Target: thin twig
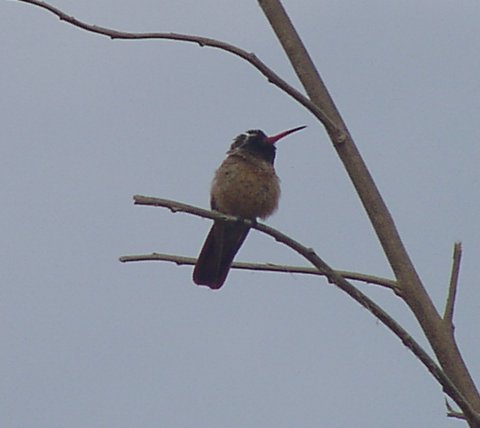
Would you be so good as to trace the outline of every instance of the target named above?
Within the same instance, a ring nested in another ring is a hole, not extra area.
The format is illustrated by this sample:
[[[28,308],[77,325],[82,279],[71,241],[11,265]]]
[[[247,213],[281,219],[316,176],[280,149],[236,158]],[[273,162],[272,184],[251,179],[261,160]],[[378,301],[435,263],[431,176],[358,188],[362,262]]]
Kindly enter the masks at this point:
[[[321,121],[327,130],[338,142],[342,142],[345,138],[344,134],[320,107],[315,104],[311,100],[289,84],[270,68],[254,54],[246,51],[234,45],[215,39],[199,36],[169,32],[144,32],[140,33],[126,32],[100,26],[89,24],[69,15],[46,2],[38,0],[17,0],[19,1],[40,7],[56,15],[59,19],[84,30],[94,33],[110,37],[112,39],[137,40],[144,39],[163,39],[194,43],[202,47],[206,46],[222,50],[233,54],[243,59],[249,63],[265,76],[269,82],[273,84],[289,95],[302,105]]]
[[[242,220],[252,228],[271,236],[277,241],[282,243],[301,255],[326,276],[329,282],[334,284],[374,315],[401,340],[404,345],[420,360],[432,375],[441,385],[445,393],[451,397],[473,419],[480,422],[480,415],[476,413],[467,400],[443,371],[428,354],[409,333],[378,305],[355,287],[319,257],[313,249],[305,246],[279,231],[264,224],[247,220]],[[226,215],[215,211],[207,210],[194,206],[171,200],[145,196],[134,195],[134,203],[138,205],[153,206],[167,208],[174,212],[182,212],[215,220],[238,222],[240,218]]]
[[[461,412],[454,410],[448,401],[448,400],[445,396],[445,404],[447,408],[447,416],[453,418],[464,420],[466,420],[467,419],[465,415]]]
[[[281,265],[269,263],[258,263],[234,262],[231,267],[235,269],[287,273],[305,274],[314,275],[325,276],[325,273],[319,271],[315,268],[287,265]],[[196,258],[160,253],[154,253],[150,254],[123,256],[118,259],[124,263],[130,262],[151,261],[163,261],[176,263],[178,265],[195,265],[197,260]],[[369,284],[378,285],[393,290],[396,294],[400,295],[401,291],[398,287],[395,281],[386,278],[354,272],[337,270],[337,273],[347,279],[363,282]]]
[[[467,420],[467,418],[462,412],[454,411],[449,411],[451,412],[447,412],[447,416],[453,418],[463,420]]]
[[[448,295],[443,319],[450,327],[453,332],[453,328],[454,330],[453,320],[455,301],[457,289],[462,253],[462,247],[461,242],[457,242],[454,244],[453,259]]]

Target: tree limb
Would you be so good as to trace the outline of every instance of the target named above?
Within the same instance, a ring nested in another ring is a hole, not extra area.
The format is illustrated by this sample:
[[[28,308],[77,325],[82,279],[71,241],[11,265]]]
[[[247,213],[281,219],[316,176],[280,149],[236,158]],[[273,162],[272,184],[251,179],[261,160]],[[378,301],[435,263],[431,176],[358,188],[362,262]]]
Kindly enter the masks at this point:
[[[332,137],[333,145],[344,165],[366,211],[400,287],[405,301],[417,319],[440,363],[445,372],[449,376],[468,399],[477,412],[480,412],[480,395],[464,361],[450,328],[446,326],[423,285],[401,239],[392,217],[372,177],[324,83],[310,56],[286,12],[279,0],[258,0],[261,7],[310,99],[324,110],[346,137],[341,145]],[[470,415],[462,408],[471,423]]]
[[[66,14],[66,13],[46,2],[38,0],[17,0],[19,1],[40,7],[56,15],[59,19],[79,28],[93,33],[110,37],[112,39],[134,40],[149,39],[158,39],[171,40],[198,44],[201,48],[205,46],[222,50],[230,53],[248,62],[262,74],[273,84],[289,95],[303,106],[322,122],[330,135],[334,136],[336,142],[340,143],[345,139],[345,135],[336,126],[324,111],[307,97],[289,84],[270,68],[254,54],[231,44],[225,42],[210,38],[199,36],[169,32],[150,32],[144,33],[126,32],[100,26],[89,24]]]
[[[262,223],[254,222],[244,219],[240,219],[252,228],[273,237],[276,241],[281,242],[302,256],[327,277],[328,281],[334,284],[374,315],[401,340],[404,345],[420,360],[442,387],[444,392],[451,397],[471,420],[476,420],[480,425],[480,417],[450,379],[408,332],[378,305],[344,278],[339,272],[334,270],[316,254],[314,250],[305,246],[281,232]],[[241,220],[237,217],[229,216],[216,211],[212,211],[172,200],[138,195],[133,196],[135,205],[153,206],[167,208],[174,213],[181,212],[215,220],[237,222]]]
[[[319,271],[315,268],[267,263],[263,264],[257,263],[237,262],[233,262],[231,267],[235,269],[245,270],[290,273],[305,274],[325,276],[325,273]],[[197,260],[196,258],[160,253],[154,253],[150,254],[123,256],[118,259],[124,263],[130,262],[149,261],[163,261],[176,263],[178,265],[195,265]],[[369,284],[378,285],[393,290],[397,295],[401,295],[401,290],[397,286],[395,281],[386,278],[355,272],[337,270],[337,273],[347,279],[363,282]]]
[[[454,327],[453,320],[454,308],[459,276],[460,266],[462,254],[462,247],[461,242],[457,242],[454,244],[453,259],[452,268],[449,286],[449,290],[443,319],[448,324],[449,328],[453,331]]]

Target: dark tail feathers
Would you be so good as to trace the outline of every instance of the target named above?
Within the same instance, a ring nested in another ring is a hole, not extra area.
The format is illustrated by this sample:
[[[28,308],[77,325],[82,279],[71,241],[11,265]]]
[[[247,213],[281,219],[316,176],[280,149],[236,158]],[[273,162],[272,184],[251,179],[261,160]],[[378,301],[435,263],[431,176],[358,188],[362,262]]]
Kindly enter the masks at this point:
[[[193,281],[198,285],[205,285],[213,289],[219,289],[224,283],[229,271],[231,265],[235,256],[248,234],[250,228],[244,224],[215,221],[206,239],[199,256],[193,272]]]

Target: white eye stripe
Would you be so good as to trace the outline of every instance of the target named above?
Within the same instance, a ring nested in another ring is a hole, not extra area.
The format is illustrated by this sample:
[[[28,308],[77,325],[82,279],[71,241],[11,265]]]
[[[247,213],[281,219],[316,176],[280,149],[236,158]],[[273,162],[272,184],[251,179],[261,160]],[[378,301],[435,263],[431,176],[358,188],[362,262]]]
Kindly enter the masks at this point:
[[[262,136],[265,137],[265,135],[261,130],[253,129],[251,130],[245,131],[244,133],[240,134],[233,140],[233,144],[237,147],[238,147],[251,141]]]

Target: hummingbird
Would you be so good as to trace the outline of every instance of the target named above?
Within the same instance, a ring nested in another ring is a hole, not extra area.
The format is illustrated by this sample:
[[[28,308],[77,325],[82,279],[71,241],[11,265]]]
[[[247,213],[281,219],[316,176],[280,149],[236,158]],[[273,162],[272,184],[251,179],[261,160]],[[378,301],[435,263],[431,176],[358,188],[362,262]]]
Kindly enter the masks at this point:
[[[268,136],[261,130],[249,130],[237,136],[232,143],[225,159],[215,173],[211,188],[210,199],[211,209],[228,215],[250,220],[254,222],[258,218],[265,219],[274,213],[277,209],[280,196],[280,184],[274,168],[276,149],[275,143],[290,134],[305,128],[307,126],[301,126],[284,131],[272,136]],[[234,258],[249,233],[250,227],[242,221],[230,222],[215,220],[198,257],[193,273],[193,281],[198,285],[203,285],[215,289],[221,288],[225,281]]]

